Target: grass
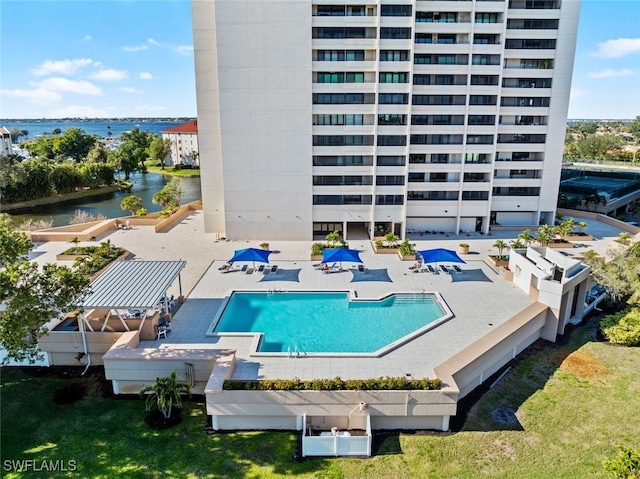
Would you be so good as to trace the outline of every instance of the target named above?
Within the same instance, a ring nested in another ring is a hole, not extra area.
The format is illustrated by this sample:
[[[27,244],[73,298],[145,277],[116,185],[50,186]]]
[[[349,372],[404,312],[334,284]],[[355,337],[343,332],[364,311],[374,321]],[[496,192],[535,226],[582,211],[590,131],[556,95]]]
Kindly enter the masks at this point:
[[[149,172],[167,175],[169,176],[186,177],[200,177],[200,169],[176,169],[173,167],[166,167],[162,169],[158,166],[153,166],[147,165],[147,169]]]
[[[575,330],[565,345],[538,344],[493,388],[472,407],[462,431],[455,433],[377,433],[375,441],[379,447],[375,456],[368,459],[339,458],[293,461],[296,439],[295,434],[267,432],[206,434],[204,405],[197,401],[186,402],[183,423],[170,430],[152,431],[146,426],[142,399],[102,397],[96,377],[86,379],[88,394],[82,401],[65,405],[52,404],[55,389],[76,379],[32,376],[20,369],[3,369],[0,393],[2,422],[0,464],[9,459],[76,460],[76,472],[35,473],[30,477],[157,478],[287,477],[314,478],[515,478],[603,478],[602,460],[615,456],[615,443],[640,449],[640,349],[612,346],[595,340],[596,322],[592,319],[588,324]],[[29,477],[27,473],[2,472],[6,478]],[[496,407],[505,414],[495,416]]]

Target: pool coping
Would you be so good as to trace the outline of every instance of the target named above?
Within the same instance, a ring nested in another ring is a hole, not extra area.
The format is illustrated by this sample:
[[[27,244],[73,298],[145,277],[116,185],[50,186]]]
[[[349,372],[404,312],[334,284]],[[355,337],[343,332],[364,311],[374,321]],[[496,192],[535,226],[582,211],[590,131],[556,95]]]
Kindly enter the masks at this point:
[[[379,358],[393,351],[441,325],[455,317],[455,315],[440,292],[434,291],[421,291],[420,293],[404,291],[392,291],[377,297],[359,297],[356,290],[289,290],[279,289],[259,290],[233,289],[227,291],[223,300],[204,336],[213,337],[247,337],[252,338],[249,357],[274,357],[278,358],[323,357]],[[391,296],[403,296],[430,295],[434,297],[444,314],[421,327],[416,329],[376,350],[371,352],[303,352],[299,351],[277,352],[260,352],[259,348],[264,336],[265,332],[226,332],[218,333],[214,332],[231,298],[234,293],[248,293],[255,294],[259,293],[276,294],[283,292],[288,293],[347,293],[349,301],[381,301]]]

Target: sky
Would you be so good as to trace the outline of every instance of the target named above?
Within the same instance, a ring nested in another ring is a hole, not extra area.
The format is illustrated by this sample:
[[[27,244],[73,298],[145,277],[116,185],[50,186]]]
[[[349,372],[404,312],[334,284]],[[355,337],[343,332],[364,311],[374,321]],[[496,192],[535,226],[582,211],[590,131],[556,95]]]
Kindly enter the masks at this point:
[[[191,1],[187,0],[39,0],[0,0],[0,118],[123,117],[196,117],[196,107],[191,20]],[[583,0],[580,18],[569,114],[569,119],[629,119],[640,115],[640,0]]]

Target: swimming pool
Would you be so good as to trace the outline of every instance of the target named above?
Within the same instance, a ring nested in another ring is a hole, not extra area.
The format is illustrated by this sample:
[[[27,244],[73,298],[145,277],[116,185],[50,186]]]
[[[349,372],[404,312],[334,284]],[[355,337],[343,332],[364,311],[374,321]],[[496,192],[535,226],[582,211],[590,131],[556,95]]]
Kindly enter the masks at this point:
[[[348,292],[233,292],[212,331],[216,334],[248,333],[263,334],[257,350],[262,353],[365,353],[378,355],[405,342],[429,329],[436,320],[446,319],[450,316],[435,293],[404,294],[392,294],[379,300],[350,299]]]

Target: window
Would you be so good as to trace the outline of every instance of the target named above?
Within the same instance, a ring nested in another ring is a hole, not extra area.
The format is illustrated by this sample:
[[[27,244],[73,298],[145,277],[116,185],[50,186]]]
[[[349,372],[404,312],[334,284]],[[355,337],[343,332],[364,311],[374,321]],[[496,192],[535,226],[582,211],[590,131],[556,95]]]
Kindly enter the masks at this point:
[[[474,54],[472,58],[472,65],[500,65],[500,55],[494,55]]]
[[[426,154],[410,154],[409,157],[409,164],[422,164],[426,163]],[[411,173],[409,173],[409,177],[411,177]]]
[[[344,5],[317,5],[316,16],[345,16],[346,13]]]
[[[556,39],[506,39],[505,49],[556,49]]]
[[[379,104],[408,104],[408,94],[396,93],[379,93]]]
[[[328,126],[333,125],[363,125],[364,115],[360,114],[318,114],[313,116],[313,125],[323,126],[324,125]]]
[[[429,44],[433,43],[432,38],[432,34],[422,33],[416,33],[415,36],[414,42],[417,44]]]
[[[465,156],[465,163],[478,164],[485,164],[490,163],[489,156],[488,154],[484,153],[466,153]]]
[[[315,53],[315,61],[365,61],[365,50],[317,50]]]
[[[498,85],[498,75],[471,75],[471,85],[488,85],[493,86]]]
[[[411,39],[411,28],[382,27],[380,30],[380,39]]]
[[[416,12],[416,16],[415,21],[419,23],[457,23],[457,13],[453,12],[422,12],[418,11],[420,12]]]
[[[381,7],[381,16],[400,16],[404,17],[408,16],[412,16],[412,5],[401,5],[383,4]]]
[[[346,83],[364,83],[364,73],[362,72],[347,72],[345,75]]]
[[[374,104],[374,94],[354,93],[317,93],[313,95],[313,104]]]
[[[458,192],[452,191],[409,191],[407,194],[407,199],[410,201],[458,201]]]
[[[455,44],[456,42],[456,35],[454,34],[439,34],[437,37],[437,44]]]
[[[447,134],[440,135],[412,134],[410,137],[410,144],[462,144],[462,135],[445,135]]]
[[[500,36],[498,35],[484,34],[476,34],[473,38],[473,43],[476,44],[499,44],[500,42]]]
[[[509,19],[507,22],[507,29],[540,29],[557,30],[558,26],[559,20],[555,19]]]
[[[373,166],[373,156],[349,155],[344,156],[313,156],[313,166]]]
[[[341,186],[348,185],[346,186],[363,185],[372,185],[373,179],[371,175],[364,176],[356,175],[350,175],[346,176],[313,176],[313,186]]]
[[[429,85],[430,83],[430,75],[422,74],[414,74],[413,77],[413,84],[416,85]]]
[[[493,187],[493,196],[539,196],[540,188],[536,187]]]
[[[500,21],[498,13],[491,12],[483,13],[479,12],[475,14],[475,23],[499,23]]]
[[[376,185],[380,186],[389,185],[400,185],[400,186],[405,184],[405,176],[376,176]]]
[[[546,139],[546,134],[498,134],[498,143],[545,143]]]
[[[462,194],[462,201],[477,200],[488,200],[489,196],[489,192],[487,191],[463,191]]]
[[[331,205],[366,204],[370,205],[372,202],[372,195],[313,195],[313,205]]]
[[[408,83],[408,73],[404,72],[379,72],[379,83]]]
[[[344,73],[332,72],[334,73],[326,73],[318,72],[316,75],[316,83],[344,83]]]
[[[429,182],[447,182],[447,173],[441,172],[437,172],[435,173],[430,173],[429,178]]]
[[[468,115],[468,125],[495,125],[495,115]]]
[[[378,114],[378,125],[406,125],[406,115],[400,114]]]
[[[377,156],[377,160],[376,162],[377,166],[405,166],[406,159],[405,156],[397,156],[399,155],[391,156],[385,156],[381,155]]]
[[[315,39],[334,39],[367,38],[367,31],[365,28],[357,27],[314,27],[312,30],[312,37]]]
[[[405,135],[378,135],[377,140],[377,146],[405,146],[407,140]]]
[[[373,145],[373,135],[313,135],[313,146],[354,146]]]
[[[470,95],[469,100],[469,105],[496,105],[497,101],[497,96],[493,95]]]
[[[376,195],[376,205],[404,205],[404,195]]]
[[[405,50],[380,50],[380,61],[409,61],[409,51]]]
[[[436,75],[435,78],[435,85],[453,85],[454,83],[454,75]]]
[[[409,172],[408,175],[408,181],[409,183],[420,182],[424,182],[425,180],[425,173],[421,172]]]

